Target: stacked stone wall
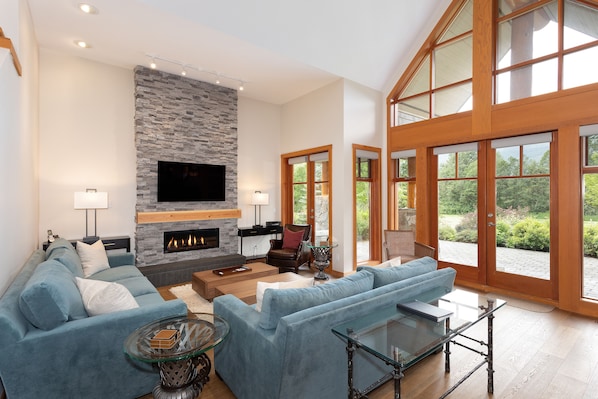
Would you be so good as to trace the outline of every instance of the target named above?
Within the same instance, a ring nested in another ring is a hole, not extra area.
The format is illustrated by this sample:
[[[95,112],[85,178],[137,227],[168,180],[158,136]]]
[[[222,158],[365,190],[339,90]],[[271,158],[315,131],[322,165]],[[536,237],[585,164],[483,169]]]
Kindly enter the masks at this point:
[[[237,94],[236,90],[138,66],[134,69],[135,89],[135,140],[137,156],[137,191],[136,212],[192,210],[237,209]],[[238,253],[237,219],[220,219],[215,220],[168,223],[137,224],[135,242],[137,267],[234,254]],[[157,164],[158,160],[226,165],[225,201],[195,202],[157,202]],[[220,228],[220,248],[172,253],[163,253],[163,232],[171,230],[202,229],[200,228]]]

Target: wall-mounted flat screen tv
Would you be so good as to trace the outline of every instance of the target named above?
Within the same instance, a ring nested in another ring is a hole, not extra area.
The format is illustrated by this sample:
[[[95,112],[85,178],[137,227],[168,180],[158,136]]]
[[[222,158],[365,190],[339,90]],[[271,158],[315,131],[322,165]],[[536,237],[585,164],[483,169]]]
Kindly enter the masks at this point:
[[[162,161],[158,161],[158,177],[157,198],[158,202],[182,202],[205,201],[225,201],[225,193],[226,169],[225,165],[217,165]]]

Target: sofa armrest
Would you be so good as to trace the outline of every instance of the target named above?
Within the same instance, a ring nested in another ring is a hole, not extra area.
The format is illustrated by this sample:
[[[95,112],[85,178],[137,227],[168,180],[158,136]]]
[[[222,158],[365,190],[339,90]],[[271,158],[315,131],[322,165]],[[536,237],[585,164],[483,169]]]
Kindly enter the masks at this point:
[[[214,363],[215,369],[219,376],[229,387],[237,397],[274,397],[267,392],[277,392],[280,386],[282,365],[282,359],[284,352],[279,346],[281,341],[276,329],[268,330],[263,329],[258,326],[260,315],[252,306],[246,304],[232,295],[224,295],[214,298],[214,313],[227,321],[230,326],[230,332],[227,338],[214,349]],[[255,384],[255,381],[268,381],[268,385]]]
[[[126,265],[135,265],[135,259],[134,254],[130,252],[125,252],[127,253],[111,254],[107,255],[110,267],[116,267]]]

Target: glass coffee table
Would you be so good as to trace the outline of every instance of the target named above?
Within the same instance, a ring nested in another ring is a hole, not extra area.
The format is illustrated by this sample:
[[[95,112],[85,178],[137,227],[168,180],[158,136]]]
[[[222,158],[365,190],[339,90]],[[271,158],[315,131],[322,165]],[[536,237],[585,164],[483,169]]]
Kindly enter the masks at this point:
[[[230,330],[229,325],[225,320],[212,314],[204,313],[195,313],[188,317],[176,317],[159,320],[146,325],[132,332],[124,342],[124,351],[130,358],[147,363],[156,363],[160,371],[160,382],[153,390],[154,399],[171,398],[185,399],[197,398],[200,394],[204,385],[208,382],[211,364],[206,352],[221,343],[227,336]],[[156,337],[157,332],[164,332],[168,340],[157,342]]]
[[[432,320],[430,314],[422,315],[406,310],[399,309],[396,305],[385,307],[367,315],[334,327],[331,331],[347,343],[348,369],[348,399],[365,398],[367,394],[393,378],[394,380],[395,399],[400,399],[401,380],[404,376],[403,371],[430,355],[439,352],[444,345],[445,359],[445,372],[450,372],[450,347],[451,343],[472,351],[481,356],[482,360],[467,374],[439,398],[445,398],[478,369],[487,364],[488,379],[487,392],[493,394],[493,326],[494,312],[507,304],[504,300],[488,298],[482,295],[461,290],[456,290],[429,303],[452,314],[442,320]],[[361,350],[380,359],[394,369],[362,391],[355,388],[353,384],[353,368],[360,365],[354,364],[353,357],[355,350]],[[486,341],[475,339],[464,334],[470,328],[486,318],[487,321],[487,334]],[[472,341],[486,348],[482,350],[468,346]]]

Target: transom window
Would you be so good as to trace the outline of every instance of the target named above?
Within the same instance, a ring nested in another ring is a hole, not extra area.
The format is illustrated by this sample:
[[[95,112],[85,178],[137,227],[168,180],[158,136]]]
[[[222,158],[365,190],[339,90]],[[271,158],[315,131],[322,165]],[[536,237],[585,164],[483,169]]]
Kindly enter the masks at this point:
[[[500,0],[498,4],[495,81],[495,103],[503,103],[515,100],[598,82],[598,70],[595,66],[595,61],[598,57],[598,6],[582,0],[527,0],[515,2],[518,7],[512,8],[514,1]]]

